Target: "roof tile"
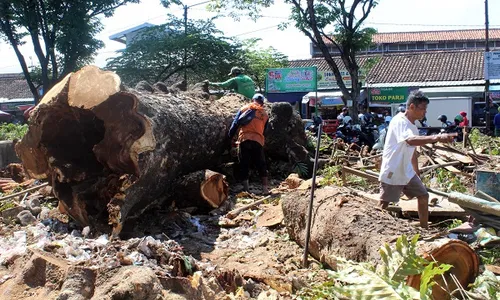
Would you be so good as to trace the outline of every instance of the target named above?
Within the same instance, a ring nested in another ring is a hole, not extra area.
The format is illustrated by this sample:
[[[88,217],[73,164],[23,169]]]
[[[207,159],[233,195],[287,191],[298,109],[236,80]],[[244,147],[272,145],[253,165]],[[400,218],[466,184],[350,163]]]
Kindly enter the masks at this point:
[[[32,94],[26,81],[23,74],[0,74],[0,98],[6,98],[10,99],[17,98],[33,98],[33,94]]]
[[[386,83],[409,82],[450,81],[481,80],[484,79],[483,63],[484,51],[434,51],[430,52],[422,52],[400,53],[377,55],[357,55],[358,62],[362,67],[369,58],[380,58],[367,75],[367,79],[368,83]],[[323,58],[311,58],[313,59],[289,61],[290,67],[295,67],[318,66],[318,70],[329,70],[329,66]],[[338,56],[335,60],[340,69],[345,69],[343,63]]]

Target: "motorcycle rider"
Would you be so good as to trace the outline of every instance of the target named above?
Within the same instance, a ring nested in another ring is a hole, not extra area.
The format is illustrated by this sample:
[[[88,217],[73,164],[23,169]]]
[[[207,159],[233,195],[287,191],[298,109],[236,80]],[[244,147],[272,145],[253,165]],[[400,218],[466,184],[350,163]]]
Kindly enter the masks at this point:
[[[452,122],[448,121],[447,116],[445,115],[439,115],[437,119],[442,122],[442,126],[443,128],[447,128],[453,126]]]
[[[342,123],[344,118],[347,116],[348,116],[348,108],[343,106],[342,111],[337,117],[337,118],[339,121],[339,123]]]

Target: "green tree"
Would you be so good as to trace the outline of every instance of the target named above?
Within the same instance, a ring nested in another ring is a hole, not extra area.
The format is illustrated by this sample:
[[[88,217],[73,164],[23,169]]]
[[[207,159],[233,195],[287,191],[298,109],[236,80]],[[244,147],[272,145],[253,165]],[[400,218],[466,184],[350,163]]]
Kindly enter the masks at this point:
[[[99,19],[100,16],[108,17],[112,15],[115,9],[128,3],[136,3],[141,0],[96,0],[92,1],[72,0],[12,0],[8,1],[2,0],[0,4],[0,33],[7,42],[13,47],[31,91],[37,102],[39,98],[36,86],[30,73],[25,59],[19,48],[28,39],[32,42],[38,63],[39,73],[36,77],[40,80],[43,91],[47,91],[54,83],[67,74],[90,62],[98,49],[103,47],[104,43],[94,37],[102,30],[102,25]]]
[[[169,16],[169,21],[165,24],[147,28],[122,52],[116,57],[108,61],[107,68],[115,70],[126,84],[132,85],[142,80],[152,83],[170,80],[181,80],[183,72],[187,70],[188,82],[198,82],[208,79],[214,81],[227,79],[227,74],[232,66],[242,60],[243,54],[240,44],[224,37],[222,32],[217,30],[212,20],[188,21],[187,26],[187,36],[184,32],[184,21],[173,16]],[[182,58],[186,49],[186,61]]]
[[[343,94],[345,103],[349,100],[353,101],[352,113],[354,117],[357,116],[357,98],[360,93],[360,88],[358,75],[360,67],[356,60],[356,53],[370,46],[375,29],[363,27],[363,23],[369,15],[373,8],[378,4],[378,0],[304,0],[283,0],[291,6],[290,18],[298,29],[302,31],[321,52],[335,76],[338,86]],[[216,10],[232,10],[234,15],[250,11],[250,17],[258,18],[260,9],[271,5],[275,2],[271,0],[250,1],[246,0],[232,0],[222,1],[214,0],[211,7]],[[328,43],[332,44],[338,51],[345,68],[351,74],[352,86],[349,91],[342,79],[339,68],[328,48]]]
[[[246,69],[245,73],[253,79],[256,85],[261,92],[265,88],[266,68],[280,68],[288,66],[288,60],[287,56],[272,47],[265,48],[259,47],[260,39],[248,39],[243,42],[243,50],[244,48],[243,61],[239,64]]]

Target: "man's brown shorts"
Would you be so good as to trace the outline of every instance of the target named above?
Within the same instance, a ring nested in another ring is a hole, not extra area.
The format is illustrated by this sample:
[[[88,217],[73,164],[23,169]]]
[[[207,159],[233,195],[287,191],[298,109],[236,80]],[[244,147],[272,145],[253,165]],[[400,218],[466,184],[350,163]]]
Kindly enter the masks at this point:
[[[400,198],[402,192],[410,199],[414,197],[424,196],[425,195],[429,195],[424,185],[419,177],[416,174],[409,182],[407,185],[391,185],[386,183],[380,182],[380,200],[384,202],[398,202]]]

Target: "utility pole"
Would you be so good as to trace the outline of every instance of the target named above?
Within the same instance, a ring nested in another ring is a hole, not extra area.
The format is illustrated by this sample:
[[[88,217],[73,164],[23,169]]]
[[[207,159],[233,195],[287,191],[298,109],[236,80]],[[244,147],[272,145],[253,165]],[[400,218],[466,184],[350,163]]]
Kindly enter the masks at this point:
[[[486,134],[490,134],[490,124],[491,120],[490,111],[491,106],[490,108],[489,88],[490,82],[489,77],[485,79],[485,108],[486,130]],[[489,23],[488,4],[488,0],[485,0],[485,41],[486,43],[485,48],[485,52],[490,52],[489,43]]]
[[[184,5],[184,39],[185,37],[184,46],[183,64],[184,70],[184,83],[186,86],[187,88],[187,67],[186,69],[187,63],[187,50],[186,46],[187,36],[187,16],[188,8],[190,8],[186,5]]]
[[[189,5],[184,5],[184,32],[185,40],[187,40],[187,22],[188,18],[187,13],[188,15],[188,9],[192,7],[204,4],[211,2],[212,1],[204,1],[199,3],[198,3],[188,6]],[[184,49],[183,61],[184,73],[184,81],[187,87],[187,48],[185,44]]]

